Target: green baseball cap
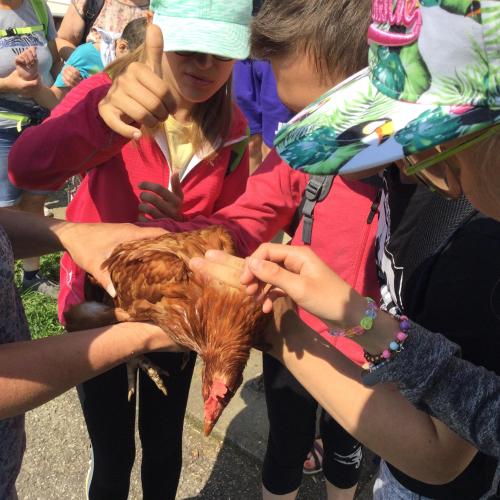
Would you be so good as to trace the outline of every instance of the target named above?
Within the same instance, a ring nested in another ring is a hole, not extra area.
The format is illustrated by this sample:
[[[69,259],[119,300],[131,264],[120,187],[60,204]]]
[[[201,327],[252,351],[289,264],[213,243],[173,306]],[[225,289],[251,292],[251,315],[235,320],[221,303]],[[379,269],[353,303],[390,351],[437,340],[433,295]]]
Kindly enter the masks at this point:
[[[249,56],[250,24],[252,12],[252,0],[152,0],[150,9],[154,12],[153,23],[160,27],[164,40],[164,51],[189,51],[205,53],[236,59],[244,59]]]

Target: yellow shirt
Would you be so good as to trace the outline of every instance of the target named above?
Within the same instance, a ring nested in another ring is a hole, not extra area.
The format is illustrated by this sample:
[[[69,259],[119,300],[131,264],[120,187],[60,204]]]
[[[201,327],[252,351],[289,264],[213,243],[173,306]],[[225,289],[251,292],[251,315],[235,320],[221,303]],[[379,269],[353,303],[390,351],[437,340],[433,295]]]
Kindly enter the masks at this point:
[[[189,163],[194,155],[194,149],[190,139],[193,124],[183,124],[178,122],[171,114],[164,123],[164,127],[166,135],[169,150],[171,167],[173,171],[182,173]]]

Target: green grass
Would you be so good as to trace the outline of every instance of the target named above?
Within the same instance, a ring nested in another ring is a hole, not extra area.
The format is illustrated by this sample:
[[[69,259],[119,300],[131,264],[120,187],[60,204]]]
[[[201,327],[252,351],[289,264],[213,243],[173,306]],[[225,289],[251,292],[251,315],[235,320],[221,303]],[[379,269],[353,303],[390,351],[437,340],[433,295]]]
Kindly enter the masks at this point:
[[[28,291],[21,294],[22,301],[24,306],[32,337],[34,339],[42,338],[59,334],[64,330],[60,324],[57,317],[57,301],[47,296],[37,292]],[[43,274],[52,280],[59,281],[59,266],[60,254],[51,254],[41,258],[41,270]],[[21,261],[16,261],[15,276],[16,285],[19,286],[22,280],[22,272]]]

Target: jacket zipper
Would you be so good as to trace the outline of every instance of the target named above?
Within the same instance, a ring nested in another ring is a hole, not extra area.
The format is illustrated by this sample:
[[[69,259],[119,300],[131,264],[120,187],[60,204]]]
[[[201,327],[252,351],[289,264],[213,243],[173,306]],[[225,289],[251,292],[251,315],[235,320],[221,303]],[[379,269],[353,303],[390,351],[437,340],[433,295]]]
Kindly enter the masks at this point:
[[[356,263],[353,285],[356,286],[358,282],[359,274],[363,257],[365,254],[367,241],[371,231],[371,225],[377,213],[378,209],[381,199],[382,193],[382,189],[378,189],[368,215],[364,232],[363,233],[362,243],[361,244]]]

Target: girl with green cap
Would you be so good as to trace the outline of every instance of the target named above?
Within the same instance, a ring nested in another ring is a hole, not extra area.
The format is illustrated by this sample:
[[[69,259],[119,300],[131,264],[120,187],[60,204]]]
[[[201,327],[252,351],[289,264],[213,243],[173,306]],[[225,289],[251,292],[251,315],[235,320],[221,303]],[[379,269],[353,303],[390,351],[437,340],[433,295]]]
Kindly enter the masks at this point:
[[[152,3],[153,17],[144,46],[114,63],[103,73],[87,79],[71,92],[48,120],[30,132],[11,156],[11,177],[16,184],[58,186],[74,174],[85,173],[84,180],[67,211],[68,221],[127,222],[155,218],[158,214],[147,201],[160,188],[165,200],[163,212],[176,219],[188,219],[196,214],[210,214],[233,201],[244,191],[248,175],[247,126],[242,114],[231,99],[231,76],[234,60],[249,57],[249,26],[252,8],[251,0],[232,2],[220,0],[161,0]],[[182,461],[182,427],[195,357],[191,356],[186,367],[181,354],[155,353],[153,362],[171,375],[165,379],[169,397],[162,395],[144,374],[139,375],[138,426],[143,449],[142,484],[145,499],[175,499]],[[92,462],[88,480],[89,499],[127,499],[131,471],[135,458],[135,399],[128,403],[126,369],[123,365],[79,386],[79,393],[92,445]],[[71,306],[83,300],[85,274],[66,253],[61,264],[60,316]],[[26,157],[40,159],[35,165]],[[43,159],[37,152],[44,150]],[[31,165],[29,172],[23,165]]]

